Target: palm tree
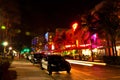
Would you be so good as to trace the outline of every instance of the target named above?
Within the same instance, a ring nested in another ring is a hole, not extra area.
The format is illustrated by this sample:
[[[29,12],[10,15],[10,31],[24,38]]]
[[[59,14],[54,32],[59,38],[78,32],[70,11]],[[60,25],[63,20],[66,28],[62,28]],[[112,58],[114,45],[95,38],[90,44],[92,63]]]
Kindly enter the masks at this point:
[[[109,47],[110,45],[111,44],[113,56],[117,56],[116,44],[117,30],[119,27],[120,20],[119,19],[117,14],[116,16],[116,12],[119,10],[117,10],[117,6],[116,4],[115,6],[116,2],[112,0],[107,0],[101,3],[104,4],[95,11],[94,10],[94,14],[97,14],[99,18],[99,20],[94,21],[97,22],[93,24],[92,22],[92,25],[90,21],[90,23],[92,26],[96,26],[96,29],[100,31],[97,32],[103,31],[105,33],[107,42]],[[110,44],[109,42],[110,40]]]

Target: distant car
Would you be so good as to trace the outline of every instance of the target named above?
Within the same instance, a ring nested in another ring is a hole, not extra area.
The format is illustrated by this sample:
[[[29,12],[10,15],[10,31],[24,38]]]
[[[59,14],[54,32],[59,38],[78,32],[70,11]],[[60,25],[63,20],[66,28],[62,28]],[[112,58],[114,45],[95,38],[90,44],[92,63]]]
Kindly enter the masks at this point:
[[[63,57],[59,55],[46,55],[48,56],[44,56],[41,61],[40,66],[40,68],[43,69],[41,70],[46,69],[48,72],[50,76],[54,70],[56,72],[63,71],[67,71],[65,72],[70,73],[71,67],[70,63],[65,60],[64,57]]]
[[[28,60],[31,61],[33,57],[33,55],[31,54],[29,55],[28,56]]]
[[[34,64],[39,64],[40,63],[43,56],[43,54],[39,53],[37,54],[33,54],[32,57],[31,62]]]

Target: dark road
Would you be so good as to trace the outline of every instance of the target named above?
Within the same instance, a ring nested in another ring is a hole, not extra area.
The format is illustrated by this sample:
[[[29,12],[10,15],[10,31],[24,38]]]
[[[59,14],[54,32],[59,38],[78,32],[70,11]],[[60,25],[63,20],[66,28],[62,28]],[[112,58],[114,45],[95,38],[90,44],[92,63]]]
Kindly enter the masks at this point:
[[[120,80],[120,68],[118,68],[107,66],[91,66],[93,67],[89,66],[76,65],[72,65],[71,75],[70,73],[70,75],[63,72],[61,72],[58,74],[59,73],[55,73],[51,76],[53,76],[55,80]]]

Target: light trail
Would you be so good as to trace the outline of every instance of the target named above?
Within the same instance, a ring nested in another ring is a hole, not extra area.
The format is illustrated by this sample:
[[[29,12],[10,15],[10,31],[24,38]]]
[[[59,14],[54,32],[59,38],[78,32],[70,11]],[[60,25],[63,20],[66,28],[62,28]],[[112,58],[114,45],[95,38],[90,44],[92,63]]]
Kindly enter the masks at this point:
[[[90,66],[97,65],[101,65],[105,66],[106,64],[106,63],[94,62],[84,61],[74,60],[66,59],[69,63],[81,65]]]
[[[93,66],[93,64],[89,64],[81,62],[74,60],[67,60],[69,63],[81,65],[89,66]]]

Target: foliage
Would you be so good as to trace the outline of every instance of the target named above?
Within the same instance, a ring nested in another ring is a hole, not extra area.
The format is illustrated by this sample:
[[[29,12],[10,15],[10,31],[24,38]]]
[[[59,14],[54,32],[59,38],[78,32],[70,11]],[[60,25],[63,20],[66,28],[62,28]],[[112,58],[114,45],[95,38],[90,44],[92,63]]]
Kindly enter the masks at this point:
[[[118,8],[116,3],[118,2],[111,0],[107,0],[100,3],[100,4],[95,7],[95,9],[91,12],[92,13],[88,15],[87,20],[87,25],[88,23],[89,30],[91,34],[98,33],[100,38],[106,39],[107,43],[107,46],[111,46],[112,47],[113,55],[113,56],[117,56],[116,45],[116,39],[118,35],[118,30],[120,26],[120,24],[119,26],[120,20],[117,13],[118,13],[118,9],[117,11]]]
[[[5,75],[5,73],[8,69],[12,61],[11,57],[4,57],[4,58],[0,56],[0,80],[1,80],[2,77],[4,73]]]
[[[3,38],[2,36],[1,41],[6,39],[7,40],[11,43],[13,44],[11,45],[15,44],[16,41],[17,41],[15,37],[17,34],[16,29],[19,29],[19,27],[21,23],[21,16],[20,7],[18,3],[20,1],[16,0],[0,0],[0,18],[1,16],[0,21],[0,26],[3,26],[1,25],[6,26],[6,29],[1,31],[1,34],[3,34]],[[13,41],[14,39],[15,41]]]

